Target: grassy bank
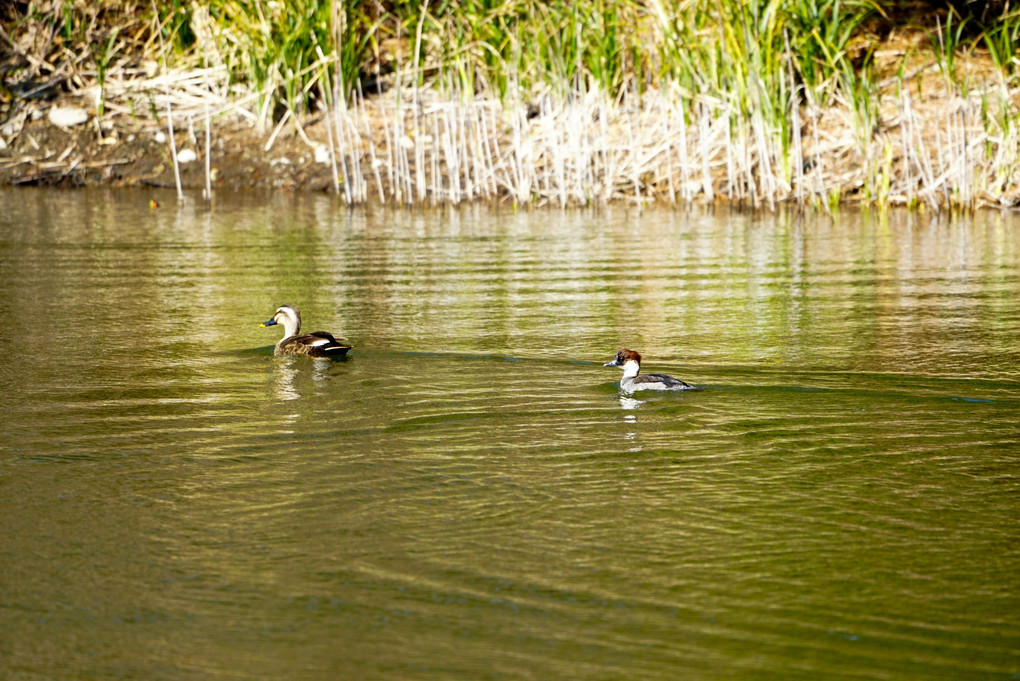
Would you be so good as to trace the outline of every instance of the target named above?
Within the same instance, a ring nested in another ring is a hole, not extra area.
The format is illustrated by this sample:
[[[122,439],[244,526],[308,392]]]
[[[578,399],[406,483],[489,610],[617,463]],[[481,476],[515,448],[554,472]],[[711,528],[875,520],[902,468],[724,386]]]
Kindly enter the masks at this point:
[[[828,207],[845,202],[943,207],[1020,204],[1020,10],[981,2],[984,17],[968,13],[970,5],[934,7],[922,2],[893,4],[851,0],[660,0],[400,2],[156,2],[150,5],[108,1],[96,3],[31,3],[2,10],[7,121],[32,108],[32,85],[86,97],[96,121],[124,118],[137,128],[185,129],[213,135],[241,120],[264,137],[269,150],[281,135],[297,134],[329,165],[334,189],[348,201],[445,202],[500,198],[518,203],[589,204],[615,200],[680,202],[729,200],[759,207],[794,202]]]

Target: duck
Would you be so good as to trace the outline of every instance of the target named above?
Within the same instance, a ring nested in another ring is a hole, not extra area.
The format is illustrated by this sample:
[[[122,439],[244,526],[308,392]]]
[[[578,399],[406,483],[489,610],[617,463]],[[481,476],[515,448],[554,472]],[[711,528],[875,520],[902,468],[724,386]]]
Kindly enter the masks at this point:
[[[688,390],[703,390],[683,381],[664,374],[653,374],[639,375],[641,356],[638,352],[624,348],[619,350],[613,361],[604,364],[604,366],[614,366],[622,368],[624,373],[620,381],[620,388],[626,392],[631,392],[642,390],[675,391]]]
[[[329,358],[345,356],[352,347],[347,338],[337,338],[328,332],[318,331],[308,334],[299,335],[301,324],[300,312],[295,306],[287,304],[279,306],[271,319],[259,324],[260,328],[281,324],[284,328],[284,336],[275,346],[274,355],[304,355],[315,358]]]

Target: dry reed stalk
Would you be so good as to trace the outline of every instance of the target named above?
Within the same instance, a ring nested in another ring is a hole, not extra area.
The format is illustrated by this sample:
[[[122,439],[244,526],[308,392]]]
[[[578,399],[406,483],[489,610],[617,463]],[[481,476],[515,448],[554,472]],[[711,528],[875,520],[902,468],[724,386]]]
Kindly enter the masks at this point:
[[[361,122],[364,129],[364,138],[368,140],[370,165],[375,180],[380,203],[385,201],[385,192],[379,171],[380,161],[376,154],[374,138],[368,123],[367,107],[362,90],[362,85],[360,77],[357,82],[357,95],[360,106],[356,108],[356,111],[364,111],[364,115],[358,117]]]
[[[480,119],[482,127],[479,133],[485,145],[484,157],[488,159],[489,177],[489,196],[495,197],[498,193],[500,160],[501,155],[496,126],[497,114],[495,108],[491,110],[485,109]],[[493,123],[488,123],[490,116]]]
[[[714,201],[714,185],[710,169],[709,139],[711,122],[707,103],[703,99],[699,99],[698,108],[699,113],[698,118],[699,131],[698,138],[702,179],[702,191],[709,202]]]
[[[470,183],[468,177],[464,172],[465,165],[467,158],[462,156],[460,143],[461,135],[461,129],[456,111],[459,107],[452,103],[443,109],[444,116],[442,120],[445,126],[445,133],[443,141],[450,163],[450,173],[455,194],[455,203],[460,203],[468,199],[468,190],[466,185]]]
[[[399,108],[394,118],[394,140],[396,145],[397,159],[397,180],[403,202],[410,205],[414,200],[413,188],[408,155],[408,150],[414,148],[414,143],[407,134],[404,122],[404,112]]]
[[[333,125],[333,136],[337,149],[338,164],[342,178],[343,195],[345,202],[349,205],[353,203],[353,199],[351,188],[350,176],[348,171],[347,154],[341,121],[341,110],[338,105],[333,108],[332,116],[327,121],[327,125]],[[338,101],[336,97],[342,97],[339,87],[334,86],[333,96],[334,102]]]
[[[813,199],[817,202],[819,198],[824,196],[824,182],[822,178],[822,167],[821,144],[819,130],[819,121],[818,108],[810,89],[805,91],[808,97],[809,109],[811,113],[812,125],[813,150],[812,169],[811,177],[814,180],[812,189]],[[823,200],[822,203],[826,207],[826,211],[831,214],[827,203]]]
[[[207,202],[212,202],[211,175],[211,130],[212,122],[207,104],[206,108],[205,125],[205,152],[204,156],[205,184],[205,188],[204,195]]]
[[[903,163],[905,184],[905,191],[908,203],[912,205],[915,201],[914,192],[913,166],[910,155],[912,148],[910,144],[911,137],[909,130],[910,120],[907,114],[907,108],[909,105],[909,96],[905,97],[901,86],[899,101],[899,118],[901,138],[901,156]]]
[[[727,123],[727,135],[728,141],[732,139],[733,129],[737,129],[737,140],[734,145],[736,153],[732,154],[733,164],[734,187],[731,191],[736,194],[736,198],[743,203],[751,202],[752,207],[757,208],[759,198],[757,185],[752,168],[753,164],[752,156],[753,148],[754,121],[745,122],[739,107],[734,107],[728,112]]]
[[[400,204],[398,185],[395,179],[395,169],[394,142],[391,138],[391,130],[387,112],[388,107],[382,106],[377,106],[383,134],[382,144],[386,155],[386,159],[385,163],[387,182],[386,186],[390,188],[396,202]],[[385,201],[384,194],[380,199]]]
[[[401,152],[399,168],[404,182],[404,197],[405,203],[409,205],[413,204],[415,200],[414,187],[414,178],[411,171],[411,153],[415,148],[415,142],[407,132],[403,118],[401,117],[397,119],[400,125],[401,138],[400,151]]]
[[[439,124],[439,117],[434,112],[431,116],[432,129],[431,138],[429,141],[429,148],[431,151],[429,162],[429,167],[431,170],[432,185],[431,194],[433,202],[438,203],[443,201],[443,191],[442,186],[443,174],[440,168],[441,162],[441,157],[444,150],[440,137]],[[452,190],[449,195],[449,199],[453,201]],[[426,201],[428,197],[421,197],[422,202]]]
[[[429,0],[424,0],[421,7],[415,35],[415,43],[413,57],[413,96],[412,107],[414,118],[414,131],[416,184],[418,191],[418,201],[425,202],[426,183],[424,172],[424,150],[422,144],[420,125],[421,111],[420,92],[420,62],[422,33],[425,19],[427,15]]]
[[[465,168],[464,182],[465,188],[465,197],[468,202],[473,202],[475,193],[473,179],[474,177],[471,171],[473,158],[469,153],[467,146],[467,142],[468,112],[471,110],[464,106],[459,106],[453,113],[457,135],[456,143],[458,156],[462,159],[462,163]]]
[[[470,163],[469,201],[473,201],[476,195],[480,198],[485,198],[485,184],[484,180],[486,171],[485,161],[482,153],[484,148],[479,139],[480,124],[477,106],[469,102],[462,112],[463,117],[462,128],[463,138],[461,142],[463,153]]]
[[[661,107],[661,122],[665,146],[667,191],[671,205],[675,206],[677,191],[674,182],[673,151],[672,134],[671,130],[673,121],[671,108],[668,108],[664,97],[659,103]]]
[[[465,154],[460,143],[461,130],[456,111],[452,106],[443,110],[439,118],[440,130],[439,148],[442,154],[449,188],[448,193],[448,202],[456,204],[468,202],[469,187],[471,183],[470,176],[470,157]]]
[[[368,181],[366,175],[362,169],[363,147],[357,123],[359,114],[358,109],[359,103],[356,96],[353,100],[353,108],[346,110],[345,120],[352,151],[353,174],[355,186],[355,194],[359,203],[367,202],[368,192]]]
[[[679,161],[681,168],[681,184],[682,198],[688,202],[693,201],[694,196],[698,193],[692,189],[691,170],[691,164],[689,160],[686,113],[684,102],[683,94],[681,93],[676,96],[679,109],[679,121],[678,125],[679,137],[679,150],[680,152]]]
[[[950,111],[948,123],[951,133],[949,144],[950,148],[950,159],[956,159],[959,166],[959,184],[957,188],[957,195],[961,205],[968,209],[973,209],[973,201],[970,184],[970,165],[965,142],[966,134],[963,125],[963,115],[962,107]]]
[[[732,126],[727,115],[724,131],[726,136],[723,145],[725,155],[726,181],[727,191],[732,198],[739,200],[746,198],[739,190],[736,178],[736,168],[734,158],[734,141],[732,138]]]
[[[910,121],[910,131],[915,138],[910,141],[915,145],[912,156],[916,159],[921,180],[921,187],[919,192],[934,210],[938,211],[938,204],[935,196],[938,190],[938,183],[934,175],[930,160],[930,156],[925,143],[920,123],[912,106],[909,113]]]
[[[537,204],[539,196],[547,198],[551,195],[550,175],[549,168],[551,162],[550,155],[555,156],[555,142],[549,142],[545,136],[551,133],[547,126],[532,126],[525,123],[525,128],[529,130],[527,138],[532,142],[537,151],[531,167],[534,173],[535,180],[530,199]],[[545,98],[539,97],[539,103],[540,112],[539,117],[543,116],[541,109]],[[557,134],[554,129],[551,134]],[[548,153],[543,153],[543,149]]]
[[[320,95],[322,99],[325,109],[326,123],[323,127],[325,128],[327,139],[327,148],[329,156],[331,173],[331,178],[334,192],[338,197],[340,193],[339,171],[337,160],[337,149],[330,122],[332,119],[330,104],[326,85],[321,78],[319,84]]]
[[[933,127],[935,138],[935,151],[939,174],[937,182],[941,188],[944,205],[949,206],[953,205],[950,188],[952,179],[955,172],[955,164],[950,161],[951,157],[943,147],[941,126],[945,126],[946,135],[950,135],[949,116],[948,108],[942,108],[940,112],[935,115],[936,123]],[[950,94],[948,88],[944,86],[945,100],[949,102]],[[949,140],[947,136],[947,145]]]
[[[403,146],[404,142],[400,128],[399,116],[395,115],[392,124],[392,128],[388,128],[389,132],[387,136],[388,152],[391,157],[389,167],[393,177],[390,185],[395,201],[402,206],[406,200],[407,193],[405,192],[403,170]]]
[[[761,102],[765,96],[760,90],[757,79],[755,79],[754,96],[755,105],[752,116],[751,129],[755,154],[754,166],[749,158],[748,177],[754,186],[752,199],[754,207],[758,207],[763,200],[767,203],[770,209],[774,209],[777,189],[776,179],[772,170],[771,153],[767,140],[763,106],[768,106],[768,102]],[[757,166],[757,182],[753,169]]]
[[[176,145],[174,137],[173,122],[169,85],[165,87],[167,111],[167,122],[171,152],[172,162],[173,166],[178,200],[183,200],[183,192],[181,183],[180,170],[177,155]],[[156,31],[159,37],[161,68],[166,69],[165,45],[162,35],[162,25],[158,25]],[[155,4],[155,0],[152,0],[153,15],[158,23],[158,12]]]
[[[589,205],[596,200],[597,170],[598,159],[595,149],[594,140],[588,132],[587,117],[588,112],[587,97],[579,97],[574,107],[575,125],[570,127],[576,137],[578,147],[580,151],[580,158],[575,162],[576,168],[576,193],[578,201],[585,205]]]
[[[599,122],[599,136],[595,142],[595,147],[601,162],[597,171],[596,178],[601,174],[601,182],[596,181],[596,184],[601,184],[602,191],[601,202],[608,202],[612,200],[613,190],[616,183],[616,158],[612,151],[608,127],[608,113],[605,94],[597,90],[597,98],[595,105],[595,115]]]
[[[292,112],[288,108],[272,131],[263,148],[264,152],[269,152],[273,147],[278,136],[283,130],[285,126],[292,116]]]
[[[794,199],[797,205],[802,205],[805,199],[804,190],[804,155],[801,134],[800,110],[802,105],[800,97],[800,87],[795,87],[792,91],[791,120],[792,142],[792,153],[791,184],[795,188]]]
[[[414,130],[413,143],[416,198],[417,203],[425,203],[427,196],[427,179],[425,170],[426,166],[426,150],[424,145],[425,141],[422,131],[422,115],[416,106],[413,114]]]
[[[170,144],[172,164],[174,172],[175,182],[178,200],[183,200],[183,193],[181,179],[180,168],[178,160],[174,132],[173,115],[169,95],[167,98],[167,121],[168,135]]]
[[[212,201],[211,176],[211,121],[206,117],[205,126],[205,138],[204,171],[205,180],[204,197],[208,203]]]
[[[466,138],[464,142],[466,154],[470,155],[472,172],[472,188],[479,198],[487,198],[486,179],[488,175],[489,169],[485,153],[487,147],[482,142],[482,129],[484,118],[478,105],[469,102],[468,109],[465,113],[466,128],[465,132]]]
[[[642,206],[643,200],[641,190],[641,185],[638,159],[636,155],[638,148],[635,144],[633,111],[631,106],[625,106],[626,118],[625,126],[628,140],[628,146],[631,151],[631,176],[630,180],[633,187],[634,195],[634,199],[639,208]]]
[[[522,164],[523,159],[521,126],[519,112],[519,103],[513,98],[506,114],[510,117],[511,139],[512,149],[510,150],[508,160],[512,167],[512,174],[511,179],[513,183],[509,188],[515,202],[519,204],[524,202],[523,189],[525,182]],[[516,91],[515,87],[512,92]]]
[[[483,173],[482,196],[494,199],[498,197],[496,173],[499,161],[498,154],[498,143],[496,139],[495,131],[489,132],[489,120],[495,117],[495,108],[487,104],[478,110],[476,134],[481,141],[479,153],[483,163]]]
[[[572,104],[570,130],[574,140],[574,145],[579,151],[579,156],[573,159],[571,164],[575,171],[575,194],[579,202],[584,205],[589,205],[598,201],[598,169],[599,161],[596,144],[596,139],[591,131],[589,118],[591,97],[590,92],[577,96]]]
[[[957,110],[955,117],[957,121],[957,153],[963,165],[963,182],[964,199],[968,208],[974,208],[976,199],[975,186],[976,179],[974,166],[971,161],[970,145],[968,141],[968,114],[970,109],[965,100],[961,100],[961,104]]]

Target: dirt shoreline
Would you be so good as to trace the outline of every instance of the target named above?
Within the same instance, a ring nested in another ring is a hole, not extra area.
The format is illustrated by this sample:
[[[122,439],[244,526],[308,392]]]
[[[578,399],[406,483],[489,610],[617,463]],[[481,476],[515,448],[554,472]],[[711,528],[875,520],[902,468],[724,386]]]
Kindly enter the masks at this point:
[[[166,133],[152,125],[138,125],[115,117],[101,124],[93,116],[84,124],[67,127],[51,124],[40,108],[39,113],[31,114],[16,139],[0,152],[0,184],[9,186],[28,185],[75,187],[176,187],[172,155]],[[211,139],[211,184],[214,190],[276,189],[294,191],[332,191],[334,187],[330,166],[315,161],[315,150],[292,130],[278,135],[270,150],[266,150],[266,136],[258,134],[252,127],[235,124],[218,126]],[[185,189],[203,189],[206,185],[204,133],[175,130],[178,152],[193,151],[196,159],[179,163],[181,187]],[[321,123],[312,123],[306,127],[317,137]],[[73,105],[73,100],[60,102],[61,106]]]

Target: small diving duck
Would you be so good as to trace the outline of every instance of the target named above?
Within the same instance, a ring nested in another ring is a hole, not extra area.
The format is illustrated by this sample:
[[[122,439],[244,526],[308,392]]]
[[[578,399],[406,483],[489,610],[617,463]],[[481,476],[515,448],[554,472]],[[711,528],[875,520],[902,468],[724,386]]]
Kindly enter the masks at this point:
[[[621,367],[624,373],[620,381],[620,388],[627,392],[642,390],[674,391],[687,390],[702,390],[683,381],[663,374],[649,374],[639,376],[641,356],[638,352],[627,349],[620,349],[614,360],[603,365]]]
[[[299,335],[301,320],[300,314],[297,308],[291,305],[282,305],[276,311],[272,319],[261,323],[259,327],[267,327],[279,324],[284,325],[284,336],[275,346],[274,355],[305,355],[316,358],[327,358],[344,356],[352,347],[346,338],[336,338],[328,332],[318,331],[308,334]]]

